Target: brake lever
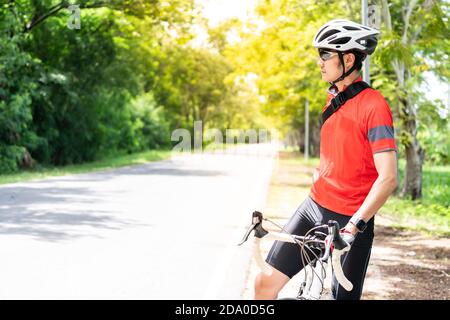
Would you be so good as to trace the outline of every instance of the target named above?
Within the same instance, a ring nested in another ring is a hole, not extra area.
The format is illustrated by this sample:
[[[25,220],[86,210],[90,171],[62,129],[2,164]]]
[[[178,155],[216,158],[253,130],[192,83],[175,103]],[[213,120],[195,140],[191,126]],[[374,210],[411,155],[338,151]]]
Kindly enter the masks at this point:
[[[348,246],[348,243],[342,239],[341,235],[340,234],[340,230],[338,222],[333,220],[330,220],[328,223],[329,227],[332,228],[333,240],[334,247],[338,250],[342,250]]]
[[[250,234],[254,229],[255,231],[255,237],[260,238],[264,237],[268,232],[262,226],[263,217],[261,212],[255,211],[254,211],[252,215],[252,224],[249,228],[241,241],[238,245],[239,246],[243,244],[243,243],[247,241]]]

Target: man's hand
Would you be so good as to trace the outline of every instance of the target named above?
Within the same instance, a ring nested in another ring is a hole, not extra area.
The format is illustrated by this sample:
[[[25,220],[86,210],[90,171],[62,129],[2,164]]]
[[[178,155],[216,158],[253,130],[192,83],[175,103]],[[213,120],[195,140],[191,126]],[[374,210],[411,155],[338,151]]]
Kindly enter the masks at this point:
[[[344,229],[351,233],[352,235],[356,235],[358,232],[358,230],[355,225],[350,222],[348,222]]]
[[[347,227],[345,228],[340,230],[340,235],[345,242],[347,242],[347,243],[350,248],[355,239],[355,234],[346,229]]]

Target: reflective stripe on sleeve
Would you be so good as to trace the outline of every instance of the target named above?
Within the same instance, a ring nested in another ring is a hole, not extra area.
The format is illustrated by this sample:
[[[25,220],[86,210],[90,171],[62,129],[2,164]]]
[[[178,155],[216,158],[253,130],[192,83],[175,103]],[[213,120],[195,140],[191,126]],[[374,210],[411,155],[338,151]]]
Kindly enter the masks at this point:
[[[370,129],[368,131],[368,140],[372,143],[381,139],[393,139],[394,137],[394,130],[392,126],[381,125]]]

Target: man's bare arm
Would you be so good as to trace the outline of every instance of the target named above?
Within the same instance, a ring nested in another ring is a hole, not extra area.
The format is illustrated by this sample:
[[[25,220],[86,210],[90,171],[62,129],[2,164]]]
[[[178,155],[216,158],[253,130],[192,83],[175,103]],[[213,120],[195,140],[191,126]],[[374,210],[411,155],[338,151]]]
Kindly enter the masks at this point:
[[[397,166],[396,151],[388,151],[374,154],[374,162],[379,175],[366,198],[361,206],[355,214],[357,216],[361,218],[367,223],[378,211],[384,204],[393,191],[395,190],[398,184],[397,177]],[[354,234],[358,231],[353,224],[349,223],[345,228]]]

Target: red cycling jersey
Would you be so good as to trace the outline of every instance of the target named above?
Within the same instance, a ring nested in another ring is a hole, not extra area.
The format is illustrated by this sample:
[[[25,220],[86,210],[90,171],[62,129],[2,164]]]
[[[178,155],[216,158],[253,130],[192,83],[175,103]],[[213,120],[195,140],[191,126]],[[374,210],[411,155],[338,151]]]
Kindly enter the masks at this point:
[[[364,90],[341,106],[323,125],[321,131],[319,177],[311,188],[310,196],[321,206],[340,214],[352,216],[362,205],[378,175],[374,162],[373,154],[386,151],[397,151],[394,135],[392,113],[381,93],[371,88]],[[328,101],[323,110],[327,108],[332,98],[338,93],[336,87],[332,86],[328,92]],[[361,76],[354,81],[362,81]]]

